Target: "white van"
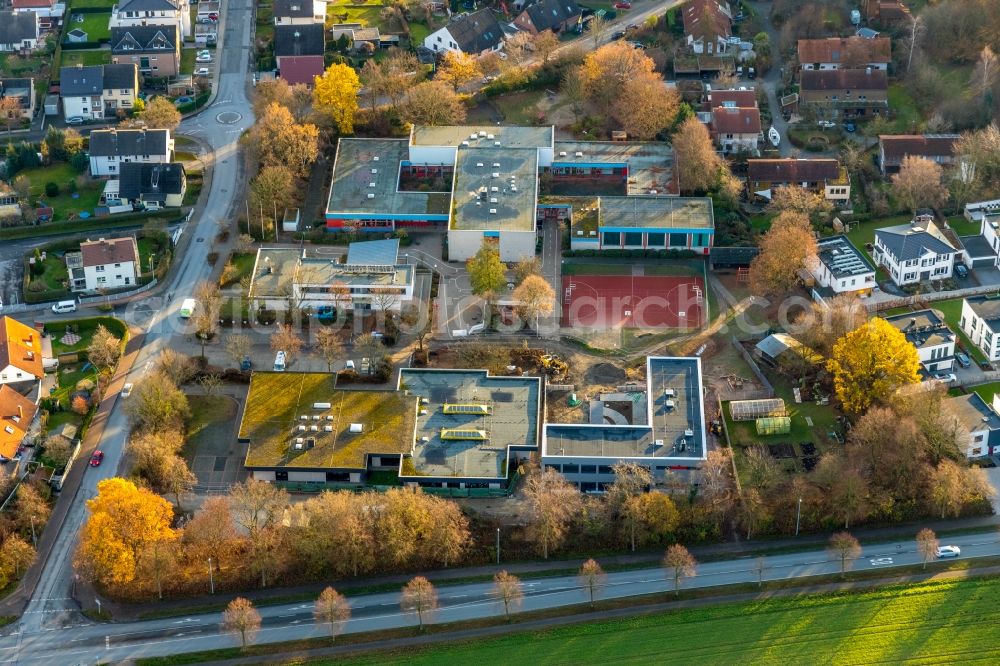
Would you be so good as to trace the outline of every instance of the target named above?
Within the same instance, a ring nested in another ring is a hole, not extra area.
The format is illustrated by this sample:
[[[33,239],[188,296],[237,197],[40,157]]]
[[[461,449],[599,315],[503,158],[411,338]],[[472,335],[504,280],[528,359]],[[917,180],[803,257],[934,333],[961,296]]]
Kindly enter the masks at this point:
[[[69,300],[67,301],[62,301],[58,302],[51,307],[52,312],[57,314],[66,313],[70,313],[76,311],[77,305],[75,301]]]
[[[197,301],[192,298],[187,298],[182,303],[179,314],[180,318],[190,318],[193,314],[197,306]]]
[[[274,363],[273,370],[279,372],[285,371],[286,367],[286,355],[284,351],[278,351]]]

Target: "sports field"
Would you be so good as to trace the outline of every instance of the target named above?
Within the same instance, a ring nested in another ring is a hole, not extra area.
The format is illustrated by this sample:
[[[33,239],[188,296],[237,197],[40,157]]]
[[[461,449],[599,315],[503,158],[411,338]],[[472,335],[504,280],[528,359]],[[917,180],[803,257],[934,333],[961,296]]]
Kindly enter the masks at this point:
[[[623,327],[643,329],[676,328],[688,329],[700,327],[704,322],[704,284],[701,277],[678,276],[614,275],[577,275],[563,279],[564,291],[562,325],[569,328],[588,328],[609,329]]]
[[[432,666],[493,663],[546,665],[579,664],[777,664],[782,666],[824,664],[888,664],[904,662],[922,664],[1000,664],[1000,642],[993,622],[1000,593],[1000,579],[974,581],[933,583],[895,587],[867,593],[780,599],[682,611],[624,620],[608,621],[431,648],[309,664],[400,664]]]

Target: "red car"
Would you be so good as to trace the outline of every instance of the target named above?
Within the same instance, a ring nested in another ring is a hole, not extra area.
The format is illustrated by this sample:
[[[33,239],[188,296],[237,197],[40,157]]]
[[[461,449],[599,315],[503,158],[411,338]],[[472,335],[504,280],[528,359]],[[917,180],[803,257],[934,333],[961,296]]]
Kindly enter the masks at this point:
[[[103,459],[104,455],[101,450],[96,450],[92,455],[89,464],[92,468],[100,465]]]
[[[618,2],[613,6],[617,9],[631,9],[632,7],[631,2],[625,1],[621,1],[623,2]]]

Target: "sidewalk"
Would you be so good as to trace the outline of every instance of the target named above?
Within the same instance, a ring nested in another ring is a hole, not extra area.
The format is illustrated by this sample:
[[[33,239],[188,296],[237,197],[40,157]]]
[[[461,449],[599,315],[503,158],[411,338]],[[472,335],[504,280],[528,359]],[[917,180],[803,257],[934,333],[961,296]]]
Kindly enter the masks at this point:
[[[350,594],[354,590],[363,590],[382,585],[403,585],[415,575],[423,575],[433,582],[439,584],[476,577],[491,577],[501,568],[515,574],[577,570],[587,558],[523,562],[502,562],[500,566],[487,565],[464,568],[409,572],[405,574],[379,576],[361,579],[347,579],[336,582],[338,592]],[[805,550],[825,547],[829,538],[829,533],[803,535],[797,538],[732,542],[689,547],[696,559],[736,559],[753,556],[764,552],[798,548]],[[918,529],[927,527],[939,533],[963,529],[988,528],[1000,525],[1000,517],[994,515],[951,521],[937,521],[858,531],[851,531],[862,543],[895,540],[912,542]],[[117,622],[139,621],[146,612],[174,609],[180,614],[189,609],[225,603],[236,593],[221,592],[216,595],[209,595],[144,604],[123,604],[102,598],[103,607],[111,612]],[[331,581],[324,581],[307,585],[240,591],[240,595],[260,604],[270,599],[281,599],[286,602],[289,596],[319,594]],[[601,557],[597,558],[604,568],[641,565],[659,566],[662,559],[662,551],[647,551],[640,553]]]

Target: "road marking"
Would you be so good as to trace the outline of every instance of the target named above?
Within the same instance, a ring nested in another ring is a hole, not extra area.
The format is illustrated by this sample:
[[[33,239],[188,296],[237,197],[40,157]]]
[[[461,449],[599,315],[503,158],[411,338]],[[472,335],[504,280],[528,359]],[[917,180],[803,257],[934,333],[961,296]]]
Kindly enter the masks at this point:
[[[879,558],[874,558],[870,559],[871,566],[882,566],[893,565],[893,559],[890,557],[883,557]]]

